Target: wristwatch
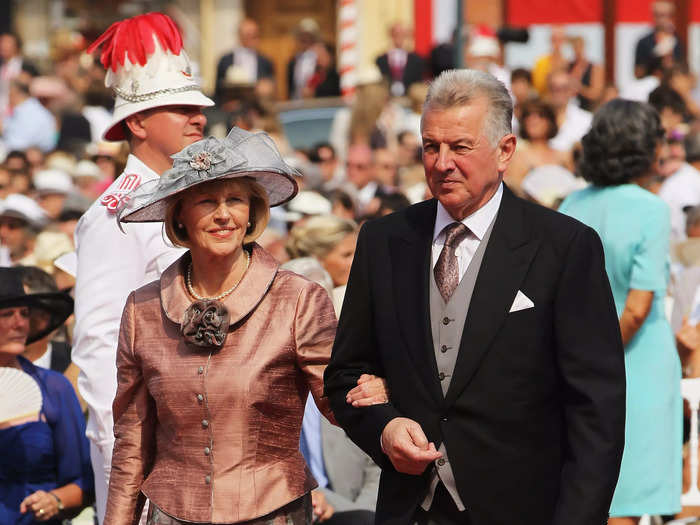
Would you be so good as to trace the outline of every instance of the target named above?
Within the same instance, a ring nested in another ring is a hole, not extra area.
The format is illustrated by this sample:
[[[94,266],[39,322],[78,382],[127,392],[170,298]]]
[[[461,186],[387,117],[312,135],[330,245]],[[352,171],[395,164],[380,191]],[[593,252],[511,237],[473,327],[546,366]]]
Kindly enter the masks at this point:
[[[64,510],[64,506],[62,501],[54,492],[50,491],[48,493],[56,500],[58,507],[59,512]]]

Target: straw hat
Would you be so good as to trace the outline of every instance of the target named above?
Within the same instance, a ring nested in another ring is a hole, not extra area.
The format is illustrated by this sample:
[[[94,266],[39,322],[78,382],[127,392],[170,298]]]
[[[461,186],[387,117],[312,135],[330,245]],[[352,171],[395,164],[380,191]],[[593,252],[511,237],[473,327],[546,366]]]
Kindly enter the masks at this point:
[[[107,70],[105,85],[114,90],[116,97],[113,118],[103,136],[104,140],[117,141],[126,139],[121,122],[129,116],[148,109],[170,105],[213,106],[214,102],[203,94],[199,85],[193,74],[191,63],[182,46],[182,38],[172,19],[161,13],[147,13],[115,23],[86,49],[89,54],[102,45],[101,62]]]

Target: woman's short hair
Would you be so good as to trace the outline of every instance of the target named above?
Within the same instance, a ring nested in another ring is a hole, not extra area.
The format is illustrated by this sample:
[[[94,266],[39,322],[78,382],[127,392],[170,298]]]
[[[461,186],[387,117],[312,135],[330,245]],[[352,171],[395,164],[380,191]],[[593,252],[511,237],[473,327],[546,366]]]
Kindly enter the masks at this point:
[[[650,104],[621,99],[614,99],[603,106],[595,113],[591,129],[582,139],[582,155],[577,167],[578,174],[596,186],[613,186],[627,183],[649,173],[655,161],[657,147],[664,134],[657,111]]]
[[[357,224],[353,221],[332,215],[316,216],[296,225],[290,230],[287,242],[285,247],[291,258],[306,257],[312,256],[322,260],[341,242],[350,234],[357,231]]]
[[[528,141],[531,138],[527,132],[527,127],[525,123],[526,118],[532,114],[536,114],[548,120],[549,126],[546,138],[551,139],[557,135],[558,131],[558,127],[555,114],[551,105],[539,99],[535,99],[524,102],[522,106],[520,120],[520,137]]]
[[[477,97],[485,97],[488,102],[488,112],[484,124],[484,134],[495,147],[503,136],[511,133],[512,125],[513,103],[510,95],[504,84],[488,73],[470,69],[455,69],[442,72],[431,84],[423,108],[423,114],[432,109],[442,110],[469,104]]]
[[[226,188],[230,186],[237,186],[247,190],[250,200],[250,212],[249,221],[251,226],[247,228],[243,243],[247,244],[256,240],[264,231],[269,220],[269,200],[266,190],[252,178],[248,177],[237,177],[233,178],[214,180],[197,185],[184,192],[173,197],[168,205],[164,226],[167,237],[175,246],[190,248],[188,236],[185,228],[181,227],[177,218],[181,209],[183,197],[190,192],[197,193],[211,183],[219,184]]]

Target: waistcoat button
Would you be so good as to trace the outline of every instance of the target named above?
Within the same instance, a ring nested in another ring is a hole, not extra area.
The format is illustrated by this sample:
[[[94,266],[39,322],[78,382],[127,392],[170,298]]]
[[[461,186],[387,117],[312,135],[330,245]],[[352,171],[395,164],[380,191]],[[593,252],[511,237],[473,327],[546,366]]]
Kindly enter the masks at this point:
[[[201,423],[203,428],[207,428],[209,425],[209,424],[208,420],[205,419],[201,421],[203,422]]]
[[[201,365],[198,369],[198,374],[203,374],[204,370],[204,367],[202,366]]]
[[[211,476],[210,475],[206,475],[205,478],[205,482],[206,484],[210,484],[211,480]]]
[[[197,394],[197,401],[201,403],[202,401],[203,403],[203,399],[204,399],[202,394]]]
[[[204,454],[207,456],[209,456],[211,451],[209,447],[205,447],[204,450]]]

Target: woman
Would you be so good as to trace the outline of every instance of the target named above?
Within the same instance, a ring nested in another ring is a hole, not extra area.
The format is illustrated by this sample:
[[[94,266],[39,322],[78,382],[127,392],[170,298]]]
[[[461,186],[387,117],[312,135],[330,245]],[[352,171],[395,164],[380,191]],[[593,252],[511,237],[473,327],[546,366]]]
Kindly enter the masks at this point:
[[[299,451],[300,426],[309,389],[325,417],[333,418],[323,394],[322,375],[329,358],[335,330],[335,317],[328,294],[322,287],[288,271],[279,270],[277,262],[254,241],[266,227],[270,207],[290,200],[296,192],[295,171],[284,163],[270,138],[265,133],[251,133],[234,128],[226,139],[208,138],[193,144],[174,156],[174,167],[153,183],[139,187],[119,214],[120,222],[163,221],[169,240],[190,250],[164,272],[160,279],[132,292],[124,309],[117,352],[118,388],[113,406],[116,435],[105,525],[137,524],[145,496],[150,500],[149,523],[310,523],[311,511],[310,491],[315,485]]]
[[[21,355],[26,349],[26,345],[40,339],[60,326],[72,311],[73,302],[67,295],[58,293],[26,294],[22,282],[22,269],[16,268],[0,268],[0,367],[21,370],[39,386],[42,400],[40,411],[0,422],[0,523],[25,525],[39,522],[57,525],[64,519],[71,518],[92,501],[93,478],[83,416],[72,386],[60,373],[35,366]]]
[[[303,257],[315,257],[329,274],[333,282],[333,303],[338,314],[340,311],[356,247],[358,228],[354,221],[330,215],[324,215],[311,218],[307,221],[294,226],[290,231],[286,247],[288,253],[292,259]]]
[[[669,272],[668,264],[670,227],[669,210],[664,202],[644,188],[646,181],[653,176],[653,167],[663,134],[658,113],[648,104],[619,99],[607,103],[597,112],[590,131],[583,139],[583,152],[579,167],[582,176],[592,183],[590,187],[571,194],[559,209],[587,224],[598,232],[603,242],[607,270],[620,320],[620,328],[625,349],[627,392],[626,439],[620,474],[610,512],[610,525],[636,524],[643,514],[674,514],[680,510],[682,421],[680,389],[680,366],[672,332],[664,314],[664,303]]]
[[[568,69],[572,79],[577,84],[577,96],[580,107],[588,111],[593,111],[603,93],[605,85],[605,73],[601,65],[592,63],[587,59],[585,51],[585,39],[580,36],[571,37],[571,42],[574,54],[574,60],[570,62]]]
[[[558,129],[554,112],[550,105],[538,99],[534,99],[524,103],[521,108],[520,127],[520,135],[523,140],[519,143],[506,175],[506,181],[511,189],[523,197],[524,193],[521,186],[523,180],[529,172],[536,168],[547,165],[557,165],[569,169],[571,163],[569,154],[556,150],[550,146],[549,140],[557,135]]]

